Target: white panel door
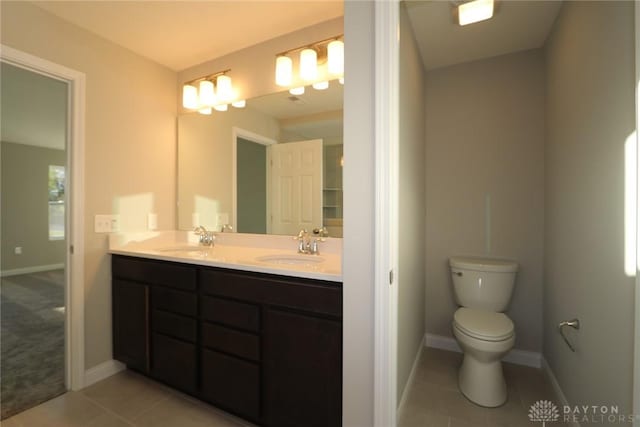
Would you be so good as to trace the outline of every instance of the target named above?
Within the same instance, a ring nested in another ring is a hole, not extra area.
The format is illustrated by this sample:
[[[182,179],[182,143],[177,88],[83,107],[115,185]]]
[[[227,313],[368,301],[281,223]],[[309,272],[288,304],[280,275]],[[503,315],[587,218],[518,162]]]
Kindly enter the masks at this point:
[[[322,139],[312,140],[270,145],[268,149],[270,153],[271,179],[271,233],[295,235],[302,229],[310,230],[323,225],[322,208],[322,164],[323,158]]]

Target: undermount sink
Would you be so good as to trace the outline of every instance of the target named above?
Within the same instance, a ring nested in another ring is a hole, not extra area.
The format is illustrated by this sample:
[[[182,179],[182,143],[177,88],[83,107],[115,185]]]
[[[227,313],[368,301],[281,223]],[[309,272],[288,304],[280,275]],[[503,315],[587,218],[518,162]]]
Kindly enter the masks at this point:
[[[275,264],[294,265],[317,265],[325,261],[325,259],[321,257],[313,255],[284,254],[283,254],[279,255],[269,255],[257,257],[255,259],[260,262]]]
[[[162,248],[158,249],[159,252],[172,252],[191,253],[189,252],[196,253],[201,253],[206,252],[212,248],[207,246],[206,246],[187,245],[183,246],[177,246]]]

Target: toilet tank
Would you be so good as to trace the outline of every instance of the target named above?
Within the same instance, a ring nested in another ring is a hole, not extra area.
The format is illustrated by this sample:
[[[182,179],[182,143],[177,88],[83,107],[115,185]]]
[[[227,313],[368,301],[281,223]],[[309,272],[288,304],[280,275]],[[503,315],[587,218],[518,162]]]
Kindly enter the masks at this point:
[[[518,265],[515,261],[485,258],[467,257],[452,257],[449,262],[452,275],[455,299],[460,306],[497,312],[503,312],[507,310],[513,292]]]

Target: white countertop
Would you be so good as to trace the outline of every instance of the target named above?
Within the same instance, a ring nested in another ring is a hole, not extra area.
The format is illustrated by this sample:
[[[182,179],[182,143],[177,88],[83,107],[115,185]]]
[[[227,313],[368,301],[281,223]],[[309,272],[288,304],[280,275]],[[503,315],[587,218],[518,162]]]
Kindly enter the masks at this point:
[[[320,243],[320,255],[297,254],[297,242],[290,236],[261,235],[232,233],[216,233],[216,241],[214,246],[210,248],[199,245],[197,238],[193,232],[171,230],[133,233],[114,233],[109,236],[109,253],[114,254],[200,265],[287,276],[338,282],[342,282],[342,238],[327,238],[325,242]]]

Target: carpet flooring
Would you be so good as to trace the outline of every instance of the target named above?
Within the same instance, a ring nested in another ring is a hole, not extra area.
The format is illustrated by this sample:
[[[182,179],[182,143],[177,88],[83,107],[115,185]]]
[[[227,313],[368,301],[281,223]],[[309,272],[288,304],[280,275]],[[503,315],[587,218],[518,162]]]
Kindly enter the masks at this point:
[[[65,324],[64,301],[64,269],[44,272],[0,278],[0,418],[3,419],[48,400],[65,392]]]

